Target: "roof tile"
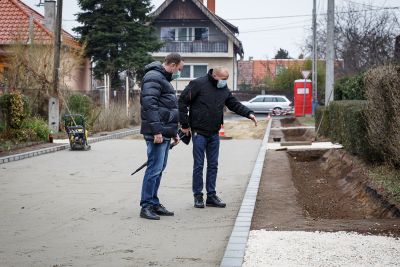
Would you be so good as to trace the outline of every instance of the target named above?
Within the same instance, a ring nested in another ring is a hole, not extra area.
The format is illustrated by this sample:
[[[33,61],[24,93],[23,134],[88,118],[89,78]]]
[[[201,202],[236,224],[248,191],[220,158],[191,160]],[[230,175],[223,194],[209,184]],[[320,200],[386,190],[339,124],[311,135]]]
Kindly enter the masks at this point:
[[[53,37],[51,32],[44,27],[43,23],[44,17],[40,14],[19,0],[0,0],[0,45],[5,45],[17,42],[27,42],[29,38],[29,21],[31,14],[33,17],[33,32],[34,40],[40,42],[51,42]],[[63,30],[63,39],[65,43],[78,47],[79,43],[74,40],[73,36]]]

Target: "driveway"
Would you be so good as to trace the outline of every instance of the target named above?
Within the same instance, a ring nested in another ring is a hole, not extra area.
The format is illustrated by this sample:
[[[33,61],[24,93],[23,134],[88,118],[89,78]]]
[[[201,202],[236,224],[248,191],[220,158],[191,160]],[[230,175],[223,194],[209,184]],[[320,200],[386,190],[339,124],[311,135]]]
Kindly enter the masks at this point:
[[[181,144],[171,151],[168,166],[164,175],[159,194],[163,204],[168,208],[175,211],[175,217],[164,217],[159,221],[150,221],[139,218],[139,202],[143,172],[131,177],[131,172],[145,161],[146,146],[142,140],[112,140],[93,144],[91,152],[63,151],[1,165],[0,176],[0,266],[218,266],[221,260],[257,156],[261,140],[227,140],[221,141],[219,174],[217,183],[218,193],[227,204],[225,209],[212,208],[198,209],[193,208],[191,188],[191,170],[192,166],[191,147]]]

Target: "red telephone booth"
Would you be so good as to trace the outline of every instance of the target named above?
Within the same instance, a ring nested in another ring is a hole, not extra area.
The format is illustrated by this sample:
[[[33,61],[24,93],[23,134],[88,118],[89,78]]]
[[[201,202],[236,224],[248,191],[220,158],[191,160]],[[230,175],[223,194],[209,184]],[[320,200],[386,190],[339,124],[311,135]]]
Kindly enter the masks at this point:
[[[295,111],[294,112],[296,117],[307,115],[312,115],[312,81],[310,80],[298,79],[300,80],[295,80],[294,85],[294,107]]]

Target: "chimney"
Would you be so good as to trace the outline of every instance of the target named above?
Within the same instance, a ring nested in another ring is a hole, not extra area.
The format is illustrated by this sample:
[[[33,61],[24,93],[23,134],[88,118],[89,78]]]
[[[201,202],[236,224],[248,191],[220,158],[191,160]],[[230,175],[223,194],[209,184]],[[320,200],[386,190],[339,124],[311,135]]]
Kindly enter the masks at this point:
[[[44,7],[45,11],[44,12],[44,26],[49,30],[52,32],[54,32],[55,24],[56,6],[56,1],[54,0],[45,0]]]
[[[215,5],[216,7],[215,3],[215,0],[207,0],[207,7],[211,12],[215,14]]]

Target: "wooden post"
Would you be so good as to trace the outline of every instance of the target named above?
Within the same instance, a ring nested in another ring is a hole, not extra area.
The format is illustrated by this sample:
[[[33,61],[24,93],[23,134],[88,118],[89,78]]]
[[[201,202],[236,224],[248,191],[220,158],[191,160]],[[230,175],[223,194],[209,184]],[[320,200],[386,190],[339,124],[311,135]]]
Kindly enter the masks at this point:
[[[126,79],[126,87],[125,85],[126,93],[126,114],[128,118],[129,116],[129,78],[127,74]]]

